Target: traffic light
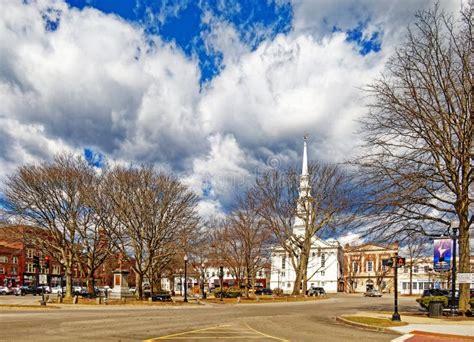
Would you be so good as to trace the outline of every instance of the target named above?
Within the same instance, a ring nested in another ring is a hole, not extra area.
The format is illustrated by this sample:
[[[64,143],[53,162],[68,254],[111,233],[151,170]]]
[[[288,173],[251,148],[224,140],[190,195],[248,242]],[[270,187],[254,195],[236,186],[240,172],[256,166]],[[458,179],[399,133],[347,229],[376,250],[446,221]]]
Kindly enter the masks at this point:
[[[33,267],[37,270],[39,270],[40,267],[39,256],[33,256]]]
[[[405,265],[406,258],[401,257],[397,257],[397,267],[400,267]]]
[[[45,256],[44,263],[44,268],[49,269],[50,258],[49,256]]]

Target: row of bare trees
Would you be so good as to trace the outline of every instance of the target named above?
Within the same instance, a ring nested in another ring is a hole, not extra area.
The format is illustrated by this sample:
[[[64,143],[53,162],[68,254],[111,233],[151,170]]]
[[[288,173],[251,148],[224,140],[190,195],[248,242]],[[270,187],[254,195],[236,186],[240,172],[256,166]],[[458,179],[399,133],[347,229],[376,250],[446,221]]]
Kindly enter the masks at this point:
[[[143,280],[153,272],[158,272],[165,268],[177,248],[182,245],[183,237],[199,227],[200,219],[196,211],[198,197],[175,178],[163,173],[158,173],[149,167],[105,167],[99,170],[88,164],[85,160],[69,155],[57,155],[53,161],[22,166],[7,179],[5,195],[11,210],[26,223],[38,228],[37,233],[32,235],[33,243],[64,266],[66,277],[66,296],[71,296],[73,266],[77,264],[87,280],[89,291],[94,291],[94,273],[107,257],[120,255],[123,260],[128,260],[136,276],[138,297],[143,298]]]

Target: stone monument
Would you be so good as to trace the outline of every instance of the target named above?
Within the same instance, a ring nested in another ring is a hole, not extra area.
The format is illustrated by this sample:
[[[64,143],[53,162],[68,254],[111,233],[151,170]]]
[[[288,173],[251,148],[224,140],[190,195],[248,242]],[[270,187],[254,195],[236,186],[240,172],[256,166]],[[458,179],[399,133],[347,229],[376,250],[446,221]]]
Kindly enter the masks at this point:
[[[131,297],[133,296],[130,292],[129,290],[127,278],[129,271],[127,270],[121,269],[117,269],[113,271],[113,283],[114,285],[110,294],[110,299],[119,299]]]

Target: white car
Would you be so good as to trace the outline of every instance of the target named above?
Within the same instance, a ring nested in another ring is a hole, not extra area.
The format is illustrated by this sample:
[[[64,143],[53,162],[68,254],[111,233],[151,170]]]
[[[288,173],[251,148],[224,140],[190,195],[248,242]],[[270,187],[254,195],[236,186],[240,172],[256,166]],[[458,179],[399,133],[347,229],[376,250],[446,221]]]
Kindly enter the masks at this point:
[[[57,287],[52,287],[51,290],[51,294],[62,294],[63,292],[63,288],[60,286],[55,286]]]
[[[0,288],[0,294],[3,295],[9,295],[14,293],[13,289],[11,288],[6,287],[2,286]]]

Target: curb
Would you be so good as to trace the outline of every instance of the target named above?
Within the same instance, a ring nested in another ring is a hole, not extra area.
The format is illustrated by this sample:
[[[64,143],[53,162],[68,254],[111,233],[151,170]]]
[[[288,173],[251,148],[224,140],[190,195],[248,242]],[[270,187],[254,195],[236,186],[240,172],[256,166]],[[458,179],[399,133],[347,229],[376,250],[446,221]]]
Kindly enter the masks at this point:
[[[357,323],[346,319],[340,316],[336,316],[336,321],[348,325],[360,328],[365,330],[369,330],[379,332],[390,334],[394,334],[403,335],[403,334],[395,330],[393,330],[389,328],[380,327],[376,327],[369,325],[361,323]]]

